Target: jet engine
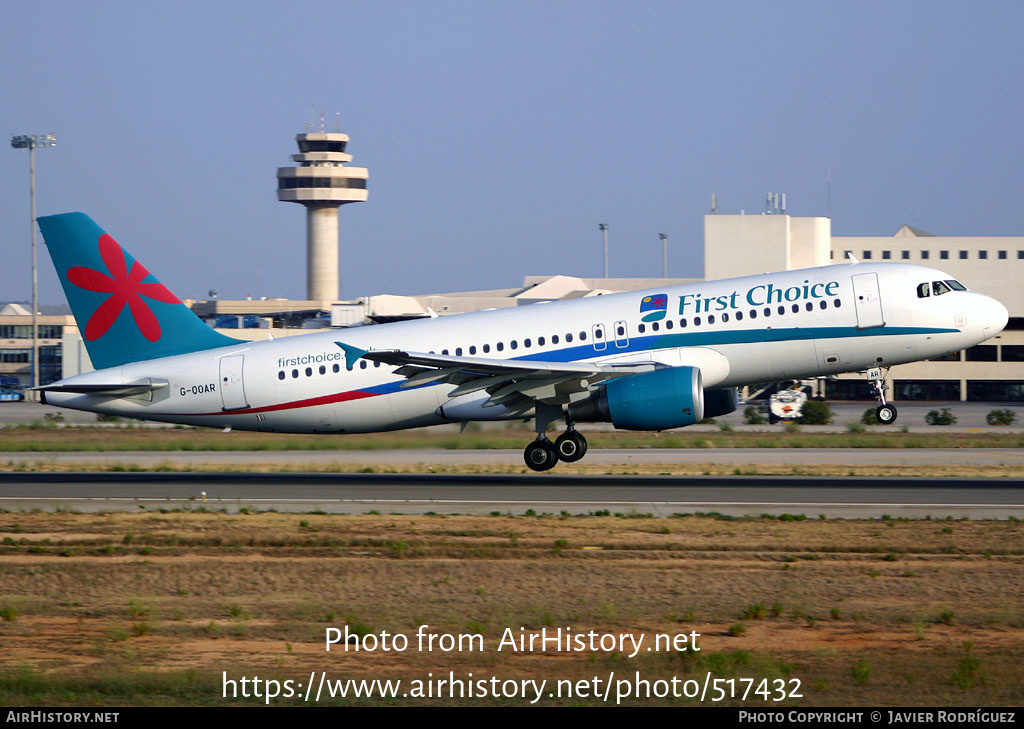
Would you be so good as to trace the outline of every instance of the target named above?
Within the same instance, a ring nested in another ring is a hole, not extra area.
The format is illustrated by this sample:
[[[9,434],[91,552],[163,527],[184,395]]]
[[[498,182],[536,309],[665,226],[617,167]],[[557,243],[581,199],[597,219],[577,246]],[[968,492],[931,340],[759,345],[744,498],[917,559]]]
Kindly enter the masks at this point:
[[[705,391],[704,396],[704,417],[709,418],[716,417],[734,412],[738,408],[739,402],[739,397],[738,388],[730,388],[710,390]]]
[[[699,422],[705,417],[705,403],[700,368],[683,366],[662,369],[612,380],[601,390],[585,400],[569,405],[569,418],[574,421],[611,421],[616,428],[634,430],[662,430],[686,426]]]

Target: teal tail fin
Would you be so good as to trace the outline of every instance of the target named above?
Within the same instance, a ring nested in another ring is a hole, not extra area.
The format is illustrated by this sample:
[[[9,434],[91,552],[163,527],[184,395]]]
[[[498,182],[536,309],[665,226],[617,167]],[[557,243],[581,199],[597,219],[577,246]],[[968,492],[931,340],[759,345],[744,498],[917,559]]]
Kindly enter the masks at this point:
[[[38,218],[38,222],[62,285],[94,366],[99,369],[140,361],[232,345],[239,341],[218,333],[204,323],[141,264],[88,216],[82,213],[68,213]]]

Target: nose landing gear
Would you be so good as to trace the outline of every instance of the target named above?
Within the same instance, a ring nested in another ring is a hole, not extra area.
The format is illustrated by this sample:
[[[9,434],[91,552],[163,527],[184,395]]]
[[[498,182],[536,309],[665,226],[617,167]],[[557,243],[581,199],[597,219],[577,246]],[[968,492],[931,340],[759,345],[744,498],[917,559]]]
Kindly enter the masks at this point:
[[[875,396],[879,403],[875,413],[876,417],[880,424],[887,425],[896,421],[897,417],[897,410],[895,406],[886,402],[885,393],[886,387],[879,368],[874,368],[868,371],[868,378],[875,392]]]

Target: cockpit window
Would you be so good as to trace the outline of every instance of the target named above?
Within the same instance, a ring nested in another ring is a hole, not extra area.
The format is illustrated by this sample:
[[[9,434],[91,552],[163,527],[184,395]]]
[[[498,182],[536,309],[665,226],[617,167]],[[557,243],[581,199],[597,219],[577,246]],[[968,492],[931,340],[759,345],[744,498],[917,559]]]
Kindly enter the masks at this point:
[[[946,280],[945,283],[949,285],[953,290],[960,291],[967,291],[966,287],[959,282],[955,280]]]
[[[938,296],[947,293],[951,291],[950,287],[941,281],[936,281],[932,283],[933,295]]]
[[[925,298],[930,296],[930,282],[925,282],[918,285],[917,290],[917,296],[920,298]]]

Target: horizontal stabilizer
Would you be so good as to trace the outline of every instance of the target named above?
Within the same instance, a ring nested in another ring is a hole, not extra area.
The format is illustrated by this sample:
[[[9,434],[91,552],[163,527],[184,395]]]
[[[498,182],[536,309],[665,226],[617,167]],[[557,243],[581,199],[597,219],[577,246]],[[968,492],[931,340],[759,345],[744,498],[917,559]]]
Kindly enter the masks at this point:
[[[168,387],[168,383],[164,381],[157,381],[147,380],[143,382],[111,384],[84,384],[62,385],[56,384],[43,386],[31,389],[46,392],[51,392],[98,395],[113,397],[125,397],[147,393],[160,389]]]

